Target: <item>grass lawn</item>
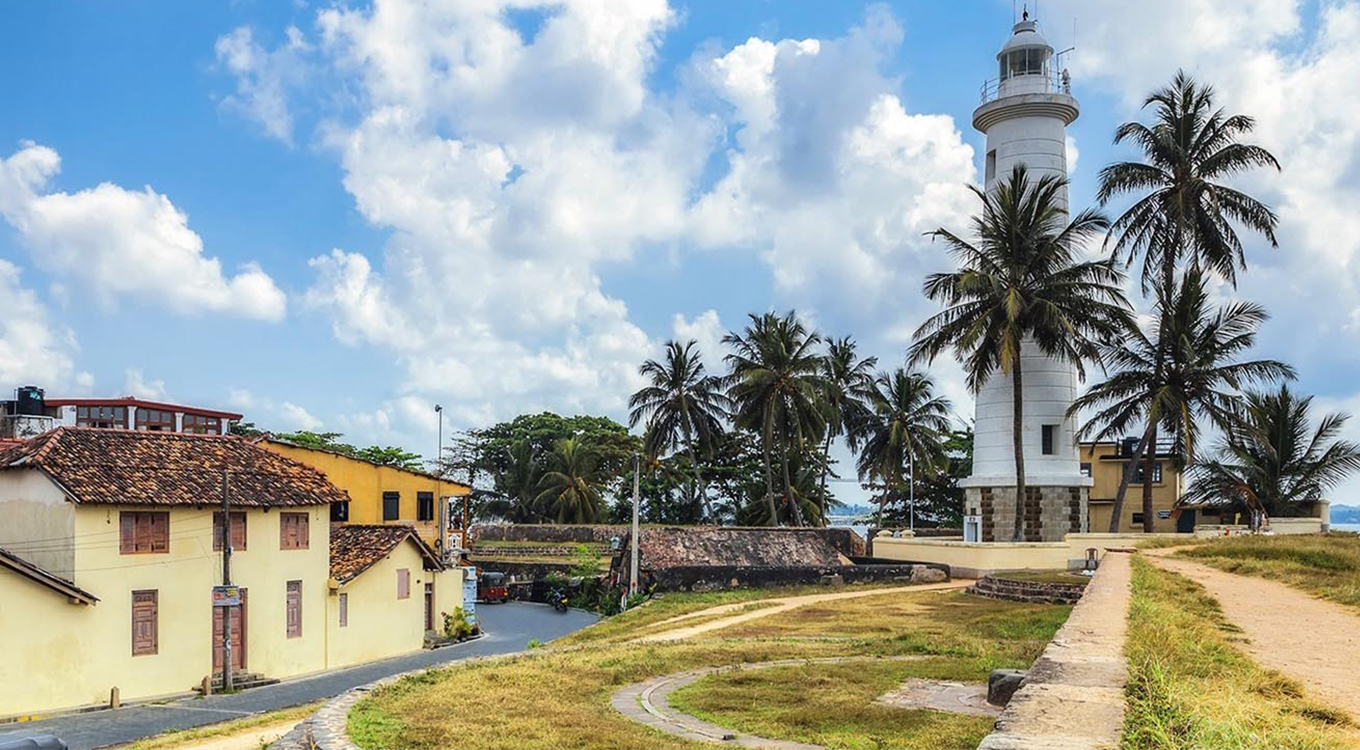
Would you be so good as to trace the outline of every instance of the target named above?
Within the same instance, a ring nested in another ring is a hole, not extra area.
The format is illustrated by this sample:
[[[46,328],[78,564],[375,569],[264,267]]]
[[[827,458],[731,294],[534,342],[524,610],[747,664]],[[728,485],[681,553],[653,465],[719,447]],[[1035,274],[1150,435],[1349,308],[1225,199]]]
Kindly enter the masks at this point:
[[[990,725],[989,720],[876,706],[872,701],[911,674],[983,681],[994,666],[1027,667],[1069,612],[1070,607],[997,602],[952,592],[909,592],[805,606],[774,616],[675,642],[623,643],[666,619],[719,604],[754,602],[778,596],[828,592],[823,586],[667,596],[624,615],[601,622],[573,638],[523,655],[432,670],[373,692],[349,716],[350,736],[366,750],[432,750],[445,747],[604,750],[714,747],[662,734],[617,714],[608,704],[616,690],[647,678],[693,668],[780,659],[921,654],[931,658],[908,662],[870,661],[843,669],[828,665],[762,670],[744,678],[703,680],[684,690],[686,704],[734,727],[756,729],[765,736],[787,739],[816,737],[834,747],[974,747]],[[774,628],[767,634],[752,631],[762,622]]]
[[[1296,682],[1258,666],[1234,645],[1235,629],[1224,620],[1218,605],[1198,584],[1133,557],[1133,596],[1129,618],[1130,634],[1125,648],[1130,670],[1123,750],[1234,750],[1252,748],[1263,750],[1326,750],[1358,747],[1360,735],[1344,715],[1306,700]]]
[[[1339,533],[1323,535],[1245,536],[1219,538],[1195,548],[1179,551],[1175,555],[1190,558],[1229,572],[1272,579],[1307,591],[1323,598],[1360,609],[1360,535]]]
[[[192,728],[168,732],[127,745],[118,747],[127,750],[175,750],[179,748],[190,748],[208,741],[247,733],[251,730],[275,724],[300,722],[316,711],[323,703],[317,702],[280,710],[256,714],[228,721]]]
[[[963,680],[977,680],[972,663],[944,657],[912,662],[884,661],[780,667],[712,675],[673,693],[671,705],[707,720],[761,736],[786,738],[830,747],[863,750],[880,748],[973,749],[991,731],[994,719],[933,711],[901,709],[874,703],[877,697],[896,688],[908,677]]]

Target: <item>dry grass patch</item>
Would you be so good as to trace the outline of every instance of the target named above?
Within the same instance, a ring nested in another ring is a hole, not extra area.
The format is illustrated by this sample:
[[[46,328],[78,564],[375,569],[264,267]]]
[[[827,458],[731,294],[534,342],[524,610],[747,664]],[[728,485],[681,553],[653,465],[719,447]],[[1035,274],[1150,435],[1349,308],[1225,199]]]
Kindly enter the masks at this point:
[[[1216,601],[1198,584],[1134,556],[1129,638],[1125,647],[1130,669],[1123,743],[1124,750],[1327,750],[1358,747],[1360,735],[1343,715],[1305,699],[1299,686],[1284,676],[1259,666],[1233,644],[1236,631],[1224,618]]]
[[[993,719],[925,710],[909,710],[877,704],[875,700],[911,677],[932,679],[975,680],[977,670],[954,659],[932,658],[917,662],[873,661],[838,664],[815,664],[713,674],[670,695],[670,702],[674,707],[718,724],[760,736],[785,738],[845,750],[868,750],[872,748],[973,749],[991,729]]]
[[[1360,535],[1336,533],[1327,535],[1244,536],[1220,538],[1198,547],[1178,552],[1175,556],[1189,558],[1228,572],[1272,579],[1338,603],[1360,609]]]
[[[321,706],[321,701],[284,709],[257,714],[227,721],[187,729],[171,731],[127,745],[118,747],[127,750],[176,750],[180,748],[192,748],[211,740],[217,740],[234,736],[248,734],[255,730],[275,724],[291,723],[295,724],[307,718]]]

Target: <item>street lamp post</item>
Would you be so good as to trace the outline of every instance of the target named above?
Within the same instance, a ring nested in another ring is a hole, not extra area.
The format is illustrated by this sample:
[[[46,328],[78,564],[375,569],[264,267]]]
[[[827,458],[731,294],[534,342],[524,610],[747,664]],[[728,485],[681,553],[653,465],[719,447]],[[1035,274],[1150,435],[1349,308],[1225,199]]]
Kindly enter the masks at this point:
[[[635,451],[633,458],[634,477],[633,482],[633,497],[631,543],[631,551],[629,589],[630,595],[636,593],[638,588],[640,531],[639,512],[639,484],[640,456]]]
[[[914,455],[909,451],[908,457],[909,469],[909,529],[914,533]]]
[[[442,495],[442,479],[443,473],[442,450],[442,405],[436,404],[434,409],[438,418],[438,439],[436,455],[436,488],[435,497],[439,507],[437,515],[439,552],[443,561],[448,562],[448,548],[447,504]]]

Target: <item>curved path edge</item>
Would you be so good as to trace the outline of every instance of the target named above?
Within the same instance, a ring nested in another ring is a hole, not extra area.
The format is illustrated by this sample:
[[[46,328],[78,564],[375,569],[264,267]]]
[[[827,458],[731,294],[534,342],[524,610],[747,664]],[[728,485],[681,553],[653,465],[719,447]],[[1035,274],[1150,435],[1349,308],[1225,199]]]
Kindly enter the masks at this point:
[[[790,659],[719,666],[672,673],[629,685],[615,692],[610,704],[625,717],[670,735],[694,741],[719,743],[762,750],[825,750],[824,746],[770,738],[744,733],[712,723],[681,711],[670,705],[669,698],[674,692],[710,675],[732,672],[814,664],[831,664],[862,661],[915,661],[927,658],[923,655],[903,655],[899,656],[861,656]],[[948,710],[935,706],[921,706],[938,710]]]

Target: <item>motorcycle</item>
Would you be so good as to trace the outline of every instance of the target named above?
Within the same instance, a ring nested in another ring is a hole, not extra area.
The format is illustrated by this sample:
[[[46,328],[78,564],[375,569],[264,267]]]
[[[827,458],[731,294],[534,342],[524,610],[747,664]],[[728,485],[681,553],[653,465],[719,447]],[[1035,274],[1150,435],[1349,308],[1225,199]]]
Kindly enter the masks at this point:
[[[565,591],[561,590],[554,590],[549,598],[549,602],[557,612],[565,613],[568,609],[568,597]]]

